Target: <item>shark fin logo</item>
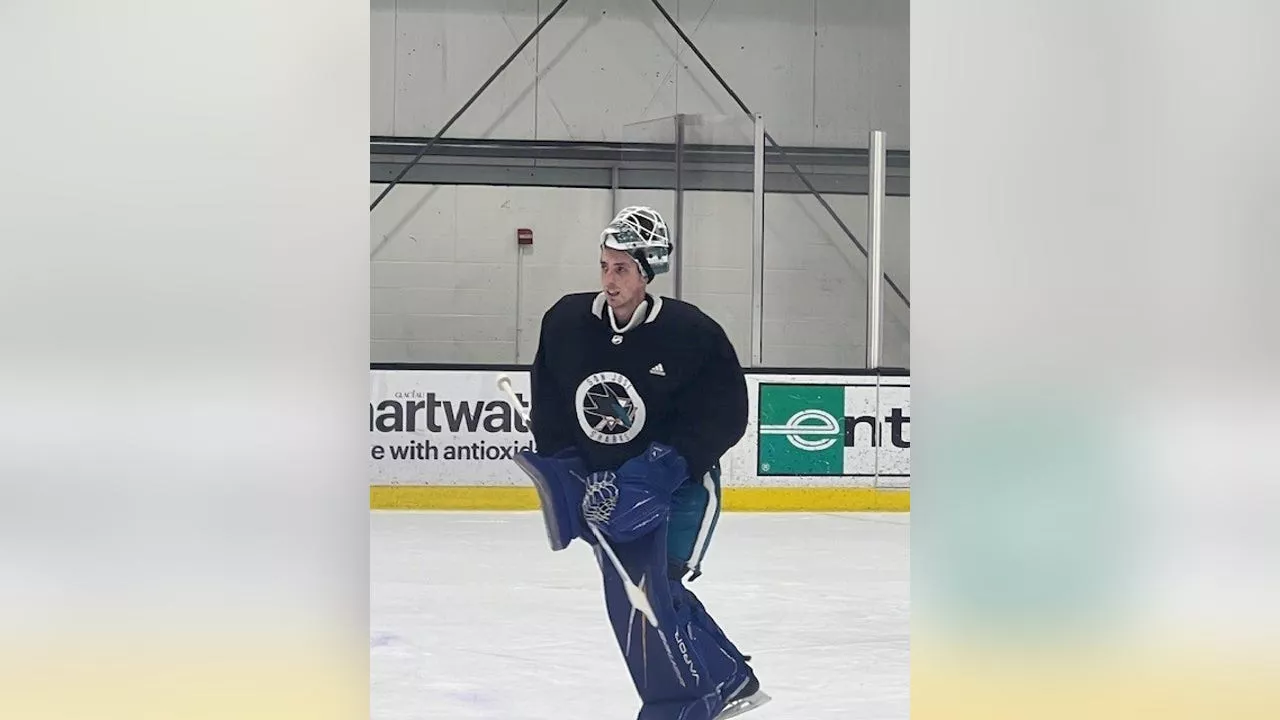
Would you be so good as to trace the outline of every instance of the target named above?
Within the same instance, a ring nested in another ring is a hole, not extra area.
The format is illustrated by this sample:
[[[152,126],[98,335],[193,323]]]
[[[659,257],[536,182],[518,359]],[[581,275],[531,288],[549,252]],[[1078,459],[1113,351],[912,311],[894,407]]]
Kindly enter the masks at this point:
[[[575,406],[580,427],[589,438],[600,444],[624,444],[635,438],[643,429],[646,417],[645,403],[630,380],[620,373],[606,371],[590,375],[579,384],[575,396]]]

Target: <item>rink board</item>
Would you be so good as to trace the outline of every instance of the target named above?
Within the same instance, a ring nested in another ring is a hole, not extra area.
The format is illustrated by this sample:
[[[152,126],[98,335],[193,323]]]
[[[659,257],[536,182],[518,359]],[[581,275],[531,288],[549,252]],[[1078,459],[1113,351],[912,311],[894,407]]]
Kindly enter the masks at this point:
[[[910,376],[903,374],[840,374],[817,372],[751,372],[747,374],[749,405],[748,427],[741,441],[722,458],[725,511],[909,510],[910,476]],[[496,387],[497,378],[507,374],[522,401],[528,397],[528,367],[375,366],[371,371],[369,416],[371,508],[378,509],[536,510],[537,500],[528,481],[510,459],[518,452],[533,448],[533,437],[508,397]]]

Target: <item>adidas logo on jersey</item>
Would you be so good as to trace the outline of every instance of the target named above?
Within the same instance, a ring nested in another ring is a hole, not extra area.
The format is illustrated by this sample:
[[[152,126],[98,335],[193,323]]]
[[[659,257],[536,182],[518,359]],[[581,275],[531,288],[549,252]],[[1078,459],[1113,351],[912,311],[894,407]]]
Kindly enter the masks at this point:
[[[661,362],[649,369],[650,374],[658,376],[665,376],[665,370]]]

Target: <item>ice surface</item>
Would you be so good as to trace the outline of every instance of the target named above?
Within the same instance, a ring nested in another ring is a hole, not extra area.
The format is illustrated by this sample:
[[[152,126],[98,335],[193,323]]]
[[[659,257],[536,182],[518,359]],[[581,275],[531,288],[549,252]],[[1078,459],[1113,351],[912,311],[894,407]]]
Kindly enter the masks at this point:
[[[539,513],[419,512],[374,511],[371,520],[371,707],[373,720],[571,720],[634,720],[639,705],[605,615],[599,572],[588,546],[578,541],[559,554],[549,550]],[[773,702],[745,716],[754,720],[790,718],[859,720],[908,717],[909,514],[767,514],[729,513],[722,515],[703,566],[704,574],[690,585],[734,642],[746,653]]]

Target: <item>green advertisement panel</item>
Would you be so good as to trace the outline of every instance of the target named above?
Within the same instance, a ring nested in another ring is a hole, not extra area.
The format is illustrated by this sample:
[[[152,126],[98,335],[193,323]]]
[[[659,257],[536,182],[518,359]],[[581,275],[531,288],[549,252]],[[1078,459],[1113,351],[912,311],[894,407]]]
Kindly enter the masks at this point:
[[[761,383],[759,387],[759,448],[758,475],[782,475],[836,476],[844,474],[845,385],[806,385]]]

